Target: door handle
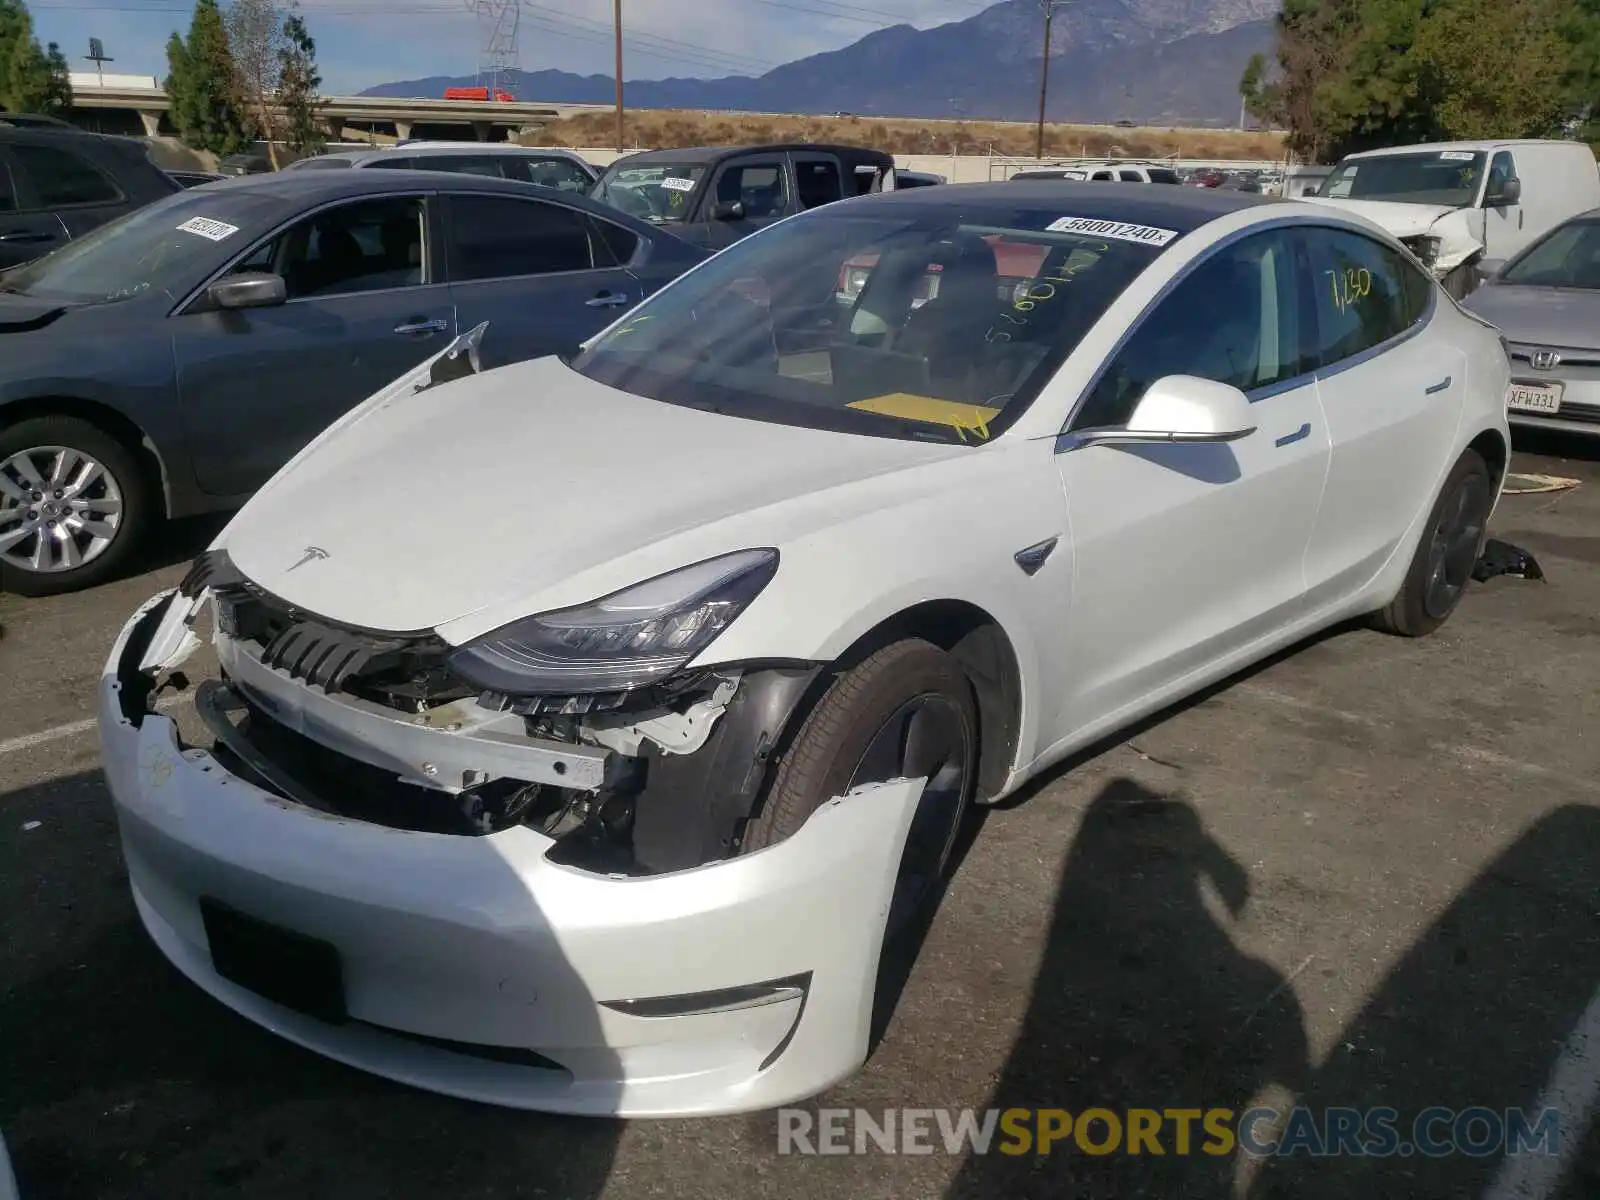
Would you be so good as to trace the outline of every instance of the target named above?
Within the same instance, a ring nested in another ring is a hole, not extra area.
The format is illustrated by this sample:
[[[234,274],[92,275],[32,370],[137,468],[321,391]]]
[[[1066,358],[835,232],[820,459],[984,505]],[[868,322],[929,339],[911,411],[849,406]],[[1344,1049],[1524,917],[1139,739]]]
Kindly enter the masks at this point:
[[[56,240],[57,235],[45,232],[38,232],[23,231],[4,234],[0,234],[0,243],[38,243]]]
[[[587,306],[596,308],[617,307],[629,304],[630,300],[628,296],[624,294],[602,293],[586,301]]]
[[[1426,388],[1425,395],[1431,395],[1436,394],[1445,390],[1451,385],[1452,377],[1446,376],[1443,380]]]
[[[1275,440],[1275,446],[1281,448],[1307,438],[1311,432],[1311,424],[1307,422],[1294,432],[1280,437]]]
[[[444,319],[433,319],[431,320],[416,320],[398,325],[394,328],[393,332],[398,335],[411,335],[436,333],[447,331],[449,323]]]

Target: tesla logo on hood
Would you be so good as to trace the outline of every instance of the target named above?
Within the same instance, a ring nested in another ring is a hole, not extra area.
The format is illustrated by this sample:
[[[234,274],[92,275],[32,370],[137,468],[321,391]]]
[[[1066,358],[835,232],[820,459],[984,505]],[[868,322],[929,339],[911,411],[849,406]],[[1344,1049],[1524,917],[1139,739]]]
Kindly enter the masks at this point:
[[[1537,369],[1546,370],[1553,369],[1561,363],[1561,357],[1556,351],[1541,349],[1533,352],[1530,357],[1531,365]]]
[[[304,550],[303,556],[287,570],[291,572],[312,561],[325,559],[329,557],[328,551],[316,546],[307,546]]]

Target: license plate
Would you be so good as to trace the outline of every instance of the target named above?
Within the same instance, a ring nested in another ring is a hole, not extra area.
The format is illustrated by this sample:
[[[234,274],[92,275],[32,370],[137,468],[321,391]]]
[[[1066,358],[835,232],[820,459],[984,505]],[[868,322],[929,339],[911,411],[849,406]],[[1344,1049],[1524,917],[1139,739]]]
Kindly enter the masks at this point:
[[[1506,403],[1509,411],[1551,414],[1559,412],[1564,388],[1559,384],[1523,383],[1512,383],[1508,390]]]
[[[339,952],[332,944],[256,919],[210,897],[200,899],[200,908],[214,969],[222,977],[277,1004],[332,1023],[343,1023],[347,1017]]]

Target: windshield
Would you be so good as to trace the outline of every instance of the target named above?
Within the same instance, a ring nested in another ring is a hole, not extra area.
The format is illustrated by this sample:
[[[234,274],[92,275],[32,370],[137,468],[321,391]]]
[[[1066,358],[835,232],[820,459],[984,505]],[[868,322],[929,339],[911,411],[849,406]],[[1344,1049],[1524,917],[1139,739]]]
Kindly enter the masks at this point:
[[[1496,283],[1500,284],[1587,289],[1600,289],[1600,221],[1574,221],[1558,227],[1505,267]]]
[[[165,293],[176,300],[233,251],[243,249],[283,207],[282,201],[246,191],[205,189],[180,193],[121,217],[43,257],[0,276],[0,290],[52,300],[80,303],[117,301],[152,292]]]
[[[1342,162],[1331,173],[1317,194],[1327,198],[1382,200],[1457,207],[1469,206],[1475,203],[1484,167],[1485,153],[1477,151],[1444,150],[1417,154],[1397,154]]]
[[[1049,376],[1110,304],[1177,233],[1003,205],[986,212],[896,204],[872,210],[870,201],[844,211],[827,207],[773,226],[729,247],[639,307],[570,362],[580,374],[636,395],[756,420],[898,438],[974,443],[996,436],[1017,419]]]
[[[689,198],[705,172],[705,166],[652,165],[610,168],[595,185],[591,197],[638,218],[656,223],[679,221],[686,219]]]

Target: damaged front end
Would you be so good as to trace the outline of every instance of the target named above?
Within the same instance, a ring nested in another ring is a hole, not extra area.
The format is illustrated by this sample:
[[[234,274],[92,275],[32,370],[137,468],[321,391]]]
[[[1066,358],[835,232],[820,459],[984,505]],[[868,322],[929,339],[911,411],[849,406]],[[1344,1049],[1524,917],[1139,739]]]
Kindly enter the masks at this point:
[[[744,826],[759,800],[785,728],[822,671],[815,663],[685,670],[638,688],[562,695],[510,694],[474,683],[456,668],[462,652],[430,632],[399,634],[350,628],[298,610],[242,577],[224,550],[212,550],[198,560],[173,598],[138,665],[144,680],[126,696],[186,682],[172,674],[201,642],[191,628],[209,597],[221,678],[196,688],[195,709],[216,742],[213,753],[228,769],[298,804],[349,819],[426,832],[480,837],[522,824],[555,840],[551,861],[602,874],[644,876],[690,868],[738,854]]]

